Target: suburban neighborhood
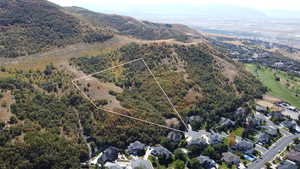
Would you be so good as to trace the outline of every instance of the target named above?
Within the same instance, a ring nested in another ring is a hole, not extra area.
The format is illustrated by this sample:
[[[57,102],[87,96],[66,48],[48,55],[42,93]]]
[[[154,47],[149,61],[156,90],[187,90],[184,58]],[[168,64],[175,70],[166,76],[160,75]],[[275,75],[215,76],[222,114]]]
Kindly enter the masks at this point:
[[[259,105],[255,105],[255,112],[247,117],[245,123],[256,132],[245,133],[244,128],[239,128],[232,132],[220,132],[212,130],[208,131],[204,130],[193,131],[189,124],[189,130],[183,133],[175,131],[170,131],[165,141],[160,144],[151,146],[146,145],[137,140],[129,145],[125,152],[120,152],[116,147],[109,147],[85,163],[86,166],[101,167],[112,169],[132,169],[141,168],[146,169],[161,168],[161,164],[170,163],[173,161],[184,161],[190,159],[189,163],[183,163],[183,167],[196,168],[214,169],[221,168],[238,168],[242,169],[246,168],[253,169],[261,168],[288,169],[298,168],[300,160],[300,132],[296,117],[300,115],[300,112],[294,107],[285,102],[279,102],[274,104],[279,108],[275,111],[270,110],[270,108]],[[229,128],[236,125],[236,122],[227,118],[222,118],[220,122],[220,127],[225,127]],[[239,108],[233,113],[242,115],[246,112],[243,108]]]

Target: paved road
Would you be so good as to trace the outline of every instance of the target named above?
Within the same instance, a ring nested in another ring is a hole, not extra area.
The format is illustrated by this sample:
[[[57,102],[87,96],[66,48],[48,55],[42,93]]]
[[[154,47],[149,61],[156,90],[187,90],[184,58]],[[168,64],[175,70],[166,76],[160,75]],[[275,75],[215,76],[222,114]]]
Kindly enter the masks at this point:
[[[300,138],[300,134],[296,135],[293,135],[283,136],[279,141],[275,143],[276,144],[264,154],[262,159],[259,159],[255,161],[250,165],[246,168],[251,169],[259,169],[264,168],[264,164],[267,162],[271,161],[278,153],[283,151],[290,143],[292,143],[294,138]]]

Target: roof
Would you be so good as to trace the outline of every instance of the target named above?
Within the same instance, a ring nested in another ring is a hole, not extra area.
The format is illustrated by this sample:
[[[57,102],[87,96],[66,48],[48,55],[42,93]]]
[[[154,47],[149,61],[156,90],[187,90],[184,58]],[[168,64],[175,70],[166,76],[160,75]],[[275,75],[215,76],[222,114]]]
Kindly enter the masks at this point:
[[[292,120],[285,120],[287,121],[283,121],[282,124],[286,127],[290,129],[295,127],[297,125],[296,121]]]
[[[126,153],[134,155],[141,155],[144,151],[146,147],[145,144],[140,143],[142,142],[136,141],[132,143],[128,146],[128,147],[126,151]]]
[[[296,152],[297,151],[300,152],[300,143],[294,146],[296,147],[294,148]]]
[[[240,157],[230,152],[225,152],[227,153],[222,153],[222,160],[226,162],[227,163],[234,164],[238,164],[240,161]]]
[[[183,137],[181,133],[173,131],[167,134],[169,135],[167,136],[169,140],[173,141],[174,142],[179,142],[182,138]]]
[[[273,136],[279,135],[278,134],[278,130],[275,128],[268,126],[263,128],[267,129],[265,131],[265,132],[270,135]]]
[[[279,166],[278,165],[278,169],[297,169],[299,168],[295,165],[296,164],[290,161],[286,160],[282,162],[281,162]]]
[[[172,156],[172,153],[167,149],[161,146],[157,146],[159,147],[152,147],[152,149],[151,154],[155,156],[163,155],[164,156],[168,159],[169,158]]]
[[[220,123],[221,126],[234,126],[235,124],[235,122],[227,118],[222,117]]]
[[[249,142],[244,140],[239,142],[233,147],[236,149],[240,151],[246,151],[250,150],[254,148],[254,144],[251,142]]]
[[[201,163],[199,164],[203,165],[201,166],[206,168],[208,169],[216,167],[217,163],[213,160],[206,156],[199,155],[201,156],[195,158]]]
[[[112,162],[116,160],[117,158],[118,160],[118,155],[119,151],[116,147],[112,147],[112,146],[108,148],[103,152],[102,156],[98,159],[98,161],[99,163]]]
[[[294,151],[290,151],[292,152],[289,152],[287,156],[288,156],[288,159],[295,162],[300,163],[300,152]]]
[[[246,113],[246,112],[245,108],[239,107],[235,112],[236,115],[242,115]]]
[[[261,133],[256,136],[258,142],[265,144],[269,143],[270,141],[270,135],[269,135],[265,133]]]
[[[148,160],[136,159],[132,159],[130,162],[130,164],[133,169],[137,168],[148,169],[153,169],[152,163]]]
[[[267,112],[267,108],[259,105],[256,105],[256,108],[255,108],[257,112],[259,112],[263,113]]]

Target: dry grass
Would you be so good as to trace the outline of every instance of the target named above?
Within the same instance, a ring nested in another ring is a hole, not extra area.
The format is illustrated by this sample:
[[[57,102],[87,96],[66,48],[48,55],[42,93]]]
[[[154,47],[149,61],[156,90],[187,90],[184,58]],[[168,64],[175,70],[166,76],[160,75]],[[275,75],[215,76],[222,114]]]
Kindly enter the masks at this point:
[[[0,90],[0,94],[1,93],[3,94],[3,98],[1,99],[0,100],[0,121],[8,121],[12,115],[11,111],[10,110],[10,105],[14,102],[13,97],[10,91],[6,91],[2,92]]]

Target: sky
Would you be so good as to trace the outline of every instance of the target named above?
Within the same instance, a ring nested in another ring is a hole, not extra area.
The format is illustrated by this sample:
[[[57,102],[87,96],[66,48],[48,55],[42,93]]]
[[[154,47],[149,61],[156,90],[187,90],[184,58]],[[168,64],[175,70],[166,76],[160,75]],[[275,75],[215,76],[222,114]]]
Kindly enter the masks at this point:
[[[151,1],[143,0],[48,0],[62,6],[77,6],[101,12],[100,10],[103,8],[111,8],[112,11],[124,10],[128,10],[135,6],[140,6],[170,4],[177,5],[179,6],[185,4],[195,5],[213,3],[213,4],[217,3],[235,5],[244,7],[253,8],[260,10],[283,10],[296,11],[300,11],[300,0],[149,0]]]

